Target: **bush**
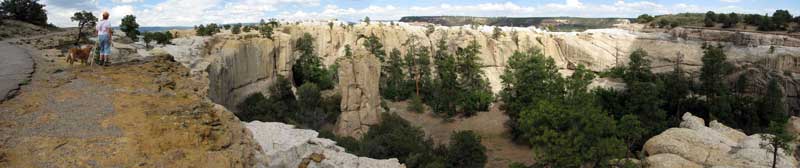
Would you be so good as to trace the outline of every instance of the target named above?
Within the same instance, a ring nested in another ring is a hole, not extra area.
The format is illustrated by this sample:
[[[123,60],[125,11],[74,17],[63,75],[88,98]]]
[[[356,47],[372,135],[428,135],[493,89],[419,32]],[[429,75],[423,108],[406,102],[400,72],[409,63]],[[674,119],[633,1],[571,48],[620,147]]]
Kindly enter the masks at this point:
[[[239,34],[241,32],[242,24],[236,24],[232,26],[231,30],[232,34]]]
[[[362,153],[369,157],[380,159],[397,158],[402,162],[406,163],[413,155],[423,155],[433,150],[433,144],[431,140],[425,138],[425,133],[418,127],[411,126],[409,122],[397,115],[392,113],[384,113],[381,123],[371,127],[368,132],[362,139]]]
[[[47,26],[47,16],[45,8],[44,10],[45,5],[39,3],[38,0],[4,0],[0,5],[0,16],[7,17],[16,20],[27,22],[36,25],[43,26]]]
[[[412,111],[418,113],[424,113],[425,109],[424,105],[423,104],[422,99],[420,96],[416,96],[416,95],[412,97],[407,110],[410,111]]]
[[[242,29],[242,31],[246,33],[251,31],[251,26],[244,26]]]
[[[643,23],[641,24],[648,23],[654,20],[654,17],[651,16],[647,14],[643,14],[639,16],[638,16],[636,20],[637,23]]]
[[[464,115],[468,117],[473,116],[479,111],[488,111],[488,109],[493,100],[493,97],[491,92],[487,90],[471,90],[463,93],[462,92],[463,96],[461,98],[461,105]]]
[[[305,83],[297,89],[297,94],[298,98],[297,105],[298,109],[296,121],[298,121],[302,126],[306,128],[310,128],[315,130],[319,130],[325,122],[327,118],[327,114],[325,113],[324,109],[321,105],[322,100],[320,91],[316,84],[312,83]]]
[[[216,24],[211,23],[213,24],[204,25],[200,25],[195,28],[196,34],[198,36],[212,36],[215,34],[220,32],[221,31],[219,26]]]
[[[279,76],[277,81],[269,89],[270,94],[268,98],[266,98],[260,93],[255,93],[236,106],[241,112],[236,113],[240,120],[247,122],[257,120],[267,122],[282,122],[290,124],[296,124],[295,119],[296,116],[291,112],[292,109],[296,109],[296,100],[291,88],[291,83],[283,77]]]
[[[487,161],[487,157],[485,153],[486,149],[481,143],[481,137],[476,134],[472,131],[461,131],[451,135],[446,160],[446,167],[471,168],[483,168]]]
[[[338,93],[332,95],[323,97],[321,105],[327,115],[327,123],[332,123],[330,124],[336,123],[341,113],[341,102],[342,98],[340,94]]]

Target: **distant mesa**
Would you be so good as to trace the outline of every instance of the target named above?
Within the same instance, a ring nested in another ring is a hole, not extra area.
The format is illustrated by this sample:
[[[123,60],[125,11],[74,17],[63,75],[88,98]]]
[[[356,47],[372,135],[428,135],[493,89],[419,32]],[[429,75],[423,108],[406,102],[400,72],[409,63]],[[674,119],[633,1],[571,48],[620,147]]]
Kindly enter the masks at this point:
[[[483,17],[461,16],[407,16],[400,19],[401,22],[422,22],[436,24],[446,26],[481,25],[494,26],[504,26],[527,27],[531,26],[555,28],[555,31],[568,31],[592,29],[610,28],[619,23],[629,23],[634,20],[630,18],[590,18],[568,17]]]

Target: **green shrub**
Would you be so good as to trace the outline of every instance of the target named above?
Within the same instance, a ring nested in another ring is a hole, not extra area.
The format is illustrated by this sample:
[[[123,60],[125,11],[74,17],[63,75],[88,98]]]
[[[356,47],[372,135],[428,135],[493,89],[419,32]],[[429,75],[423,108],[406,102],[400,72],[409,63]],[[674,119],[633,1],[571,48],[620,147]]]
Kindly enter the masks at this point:
[[[296,100],[294,95],[291,90],[291,83],[286,79],[279,75],[277,82],[269,88],[270,96],[266,97],[260,93],[255,93],[236,106],[241,112],[236,113],[240,120],[248,122],[250,121],[257,120],[267,122],[282,122],[290,124],[296,124],[295,119],[296,116],[290,111],[296,108]]]
[[[231,29],[232,34],[239,34],[241,32],[242,24],[240,23],[238,24],[234,24]]]
[[[486,149],[481,143],[481,137],[476,134],[472,131],[462,131],[458,132],[450,136],[450,143],[447,149],[448,149],[446,160],[446,167],[471,168],[483,168],[487,161],[487,157],[485,153]]]
[[[342,96],[338,93],[332,95],[324,97],[321,105],[327,115],[327,123],[332,123],[330,124],[336,123],[341,113],[341,102]]]
[[[417,95],[413,96],[410,102],[407,110],[410,111],[418,113],[424,113],[425,109],[424,104],[423,106],[422,98],[419,96],[415,96]]]
[[[298,110],[297,114],[298,116],[296,119],[300,124],[306,128],[310,128],[318,131],[325,122],[327,118],[327,114],[325,113],[324,109],[321,105],[322,100],[320,91],[316,84],[312,83],[305,83],[297,89],[297,93],[298,99],[297,103]]]
[[[43,26],[47,26],[47,14],[45,9],[45,5],[38,2],[38,0],[4,0],[0,5],[0,16],[7,17],[12,19],[30,23],[36,25]]]
[[[488,109],[493,100],[493,97],[491,92],[487,90],[471,90],[463,93],[462,97],[461,104],[462,110],[465,116],[470,117],[468,116],[473,116],[479,111],[488,111]]]

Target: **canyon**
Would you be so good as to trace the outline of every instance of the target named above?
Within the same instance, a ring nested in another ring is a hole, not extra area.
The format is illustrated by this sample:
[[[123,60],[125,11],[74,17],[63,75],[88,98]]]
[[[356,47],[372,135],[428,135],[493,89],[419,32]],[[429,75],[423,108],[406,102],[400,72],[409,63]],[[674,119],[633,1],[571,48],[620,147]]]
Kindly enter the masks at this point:
[[[676,63],[682,65],[690,75],[697,76],[702,63],[703,45],[723,45],[729,61],[736,65],[735,72],[727,78],[732,83],[742,74],[752,77],[747,90],[754,94],[764,92],[768,77],[779,77],[792,114],[797,115],[800,110],[798,54],[800,50],[800,40],[791,36],[777,34],[684,28],[666,29],[648,29],[636,24],[619,24],[614,28],[589,30],[582,32],[550,32],[532,27],[500,27],[502,35],[493,38],[494,26],[430,26],[418,23],[363,23],[353,25],[333,21],[282,23],[271,38],[262,37],[256,32],[235,34],[225,31],[212,36],[194,36],[194,30],[171,30],[179,36],[169,45],[160,45],[148,50],[140,43],[115,41],[113,61],[122,68],[94,70],[88,67],[69,67],[60,58],[56,43],[61,36],[22,40],[19,44],[27,43],[43,51],[33,57],[46,68],[38,68],[33,77],[34,85],[23,87],[21,96],[1,106],[12,113],[37,116],[23,118],[42,123],[52,120],[51,113],[58,110],[50,105],[75,105],[62,100],[81,96],[77,91],[101,91],[101,97],[90,97],[114,109],[113,114],[103,113],[95,125],[103,131],[62,140],[42,137],[13,129],[37,126],[4,121],[0,130],[25,136],[21,138],[2,137],[4,146],[37,142],[44,143],[0,150],[1,165],[21,166],[66,163],[77,166],[87,165],[87,160],[99,160],[98,165],[134,165],[138,164],[172,166],[190,165],[201,158],[209,158],[207,165],[221,164],[233,167],[406,167],[396,159],[371,159],[350,154],[331,140],[317,137],[319,133],[280,123],[239,121],[233,114],[237,112],[236,105],[255,92],[267,93],[267,89],[280,76],[292,77],[291,67],[297,58],[294,43],[306,32],[314,37],[314,48],[326,66],[338,65],[338,84],[334,90],[342,95],[342,115],[333,127],[337,135],[359,137],[387,111],[380,107],[381,100],[378,90],[381,69],[380,62],[363,47],[367,35],[378,37],[386,50],[399,49],[403,55],[412,47],[430,49],[441,39],[446,40],[448,50],[453,51],[474,41],[482,46],[479,54],[492,91],[496,93],[502,89],[500,77],[511,53],[535,47],[553,59],[563,75],[569,75],[580,64],[595,72],[601,72],[628,63],[627,56],[636,49],[647,50],[655,72],[669,72]],[[642,159],[654,167],[695,166],[744,166],[765,167],[769,158],[753,155],[764,151],[756,146],[762,141],[757,134],[749,136],[713,121],[706,126],[704,121],[687,113],[680,128],[670,129],[648,141],[643,150],[651,156]],[[87,151],[112,153],[107,146],[96,142],[107,142],[122,150],[145,150],[128,160],[118,156],[104,159]],[[78,153],[80,157],[67,157],[57,160],[49,160],[39,153],[30,153],[33,147],[65,153]],[[625,84],[614,78],[594,79],[592,86],[625,89]],[[423,130],[439,130],[459,124],[436,126],[436,120],[418,122],[435,126]],[[781,166],[796,167],[797,161],[782,154]],[[494,125],[502,126],[502,113],[496,110],[489,117],[498,118]],[[710,161],[692,151],[702,150],[718,159]],[[46,92],[58,93],[57,100],[43,98]],[[353,57],[345,57],[345,48],[349,45],[353,50]],[[42,163],[24,159],[29,156],[41,157]],[[493,133],[495,141],[502,141],[503,133]],[[143,102],[149,105],[136,109],[129,108]],[[489,153],[520,153],[525,151],[498,151]],[[111,84],[106,87],[87,87],[101,84]],[[800,120],[793,118],[792,124],[799,125]],[[531,163],[527,156],[519,162]],[[83,127],[64,127],[81,131]],[[479,122],[467,119],[458,123]],[[714,148],[706,148],[702,144],[712,144]],[[172,146],[157,145],[165,141]],[[744,162],[732,161],[738,159],[749,160]],[[144,126],[151,129],[134,129]],[[87,142],[86,137],[96,139]],[[53,121],[72,119],[68,117]]]

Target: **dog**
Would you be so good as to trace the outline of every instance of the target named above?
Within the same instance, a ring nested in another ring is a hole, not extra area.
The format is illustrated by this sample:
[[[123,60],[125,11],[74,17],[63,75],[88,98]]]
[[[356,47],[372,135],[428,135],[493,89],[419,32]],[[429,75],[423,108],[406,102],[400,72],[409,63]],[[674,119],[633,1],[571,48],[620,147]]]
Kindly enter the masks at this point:
[[[91,65],[92,61],[88,60],[90,59],[92,53],[93,45],[85,45],[85,46],[78,48],[70,48],[69,50],[69,54],[67,58],[67,62],[69,62],[71,66],[74,62],[79,61],[83,64],[86,65]]]

